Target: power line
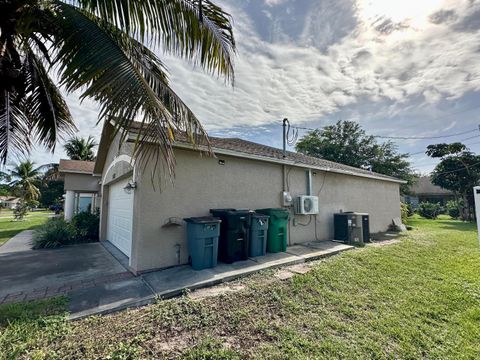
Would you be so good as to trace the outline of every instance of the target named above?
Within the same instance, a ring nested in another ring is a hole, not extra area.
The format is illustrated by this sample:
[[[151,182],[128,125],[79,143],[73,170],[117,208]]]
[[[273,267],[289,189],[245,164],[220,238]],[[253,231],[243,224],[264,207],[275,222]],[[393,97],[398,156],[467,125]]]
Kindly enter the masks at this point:
[[[437,173],[434,174],[436,175],[442,175],[459,171],[465,170],[475,166],[480,165],[480,161],[473,164],[465,166],[464,167],[453,170]]]
[[[453,137],[470,133],[473,131],[479,130],[480,129],[476,128],[474,129],[473,129],[462,132],[447,135],[435,136],[418,136],[420,137],[412,136],[390,136],[374,135],[372,136],[378,138],[393,139],[401,139],[405,140],[412,139],[420,140],[425,139],[437,139],[444,138]]]
[[[446,135],[430,136],[398,136],[370,135],[375,138],[394,139],[399,139],[406,140],[411,139],[415,140],[430,139],[436,139],[452,137],[463,135],[470,133],[474,131],[480,131],[480,125],[476,128],[461,132]],[[323,130],[327,127],[313,128],[305,127],[293,125],[290,127],[299,130],[305,130],[310,131]],[[469,139],[471,138],[466,138]]]
[[[471,139],[480,137],[480,135],[475,135],[473,136],[458,140],[457,142],[461,142],[466,140],[470,140]],[[409,153],[409,156],[421,154],[425,154],[425,150],[421,151],[412,153]],[[480,143],[480,142],[474,142],[476,143],[464,144],[467,145],[472,145]]]

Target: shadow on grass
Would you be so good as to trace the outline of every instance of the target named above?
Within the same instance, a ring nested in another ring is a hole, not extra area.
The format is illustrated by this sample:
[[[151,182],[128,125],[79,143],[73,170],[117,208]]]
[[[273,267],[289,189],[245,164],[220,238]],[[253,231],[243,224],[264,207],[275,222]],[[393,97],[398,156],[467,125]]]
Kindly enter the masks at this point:
[[[0,329],[7,326],[12,323],[28,323],[36,321],[47,316],[61,315],[66,313],[67,298],[63,297],[54,298],[36,301],[22,303],[8,304],[0,306]]]

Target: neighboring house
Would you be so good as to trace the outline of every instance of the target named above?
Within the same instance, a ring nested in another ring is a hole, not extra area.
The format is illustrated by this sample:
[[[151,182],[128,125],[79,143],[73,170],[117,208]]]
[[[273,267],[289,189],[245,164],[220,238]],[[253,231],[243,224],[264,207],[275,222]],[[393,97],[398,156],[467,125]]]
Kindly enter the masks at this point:
[[[207,216],[211,208],[243,208],[253,209],[282,206],[282,190],[287,189],[293,197],[306,194],[306,170],[312,170],[313,195],[319,195],[320,212],[318,216],[293,215],[289,225],[289,244],[333,239],[333,214],[340,211],[366,212],[370,214],[370,228],[372,233],[386,231],[393,218],[400,218],[400,200],[399,187],[403,181],[376,173],[288,151],[284,159],[282,150],[236,138],[210,138],[215,157],[206,156],[198,151],[207,149],[200,145],[196,151],[178,135],[173,145],[176,158],[175,178],[172,182],[163,174],[161,187],[151,176],[155,164],[150,163],[145,166],[135,166],[131,158],[135,132],[128,134],[129,140],[119,147],[120,133],[111,142],[113,127],[107,123],[104,127],[93,172],[98,177],[89,178],[92,185],[100,176],[102,189],[100,239],[108,240],[128,257],[131,270],[136,273],[149,270],[169,267],[188,263],[188,252],[185,226],[179,219],[195,216]],[[67,191],[79,191],[65,176],[65,187]],[[60,166],[65,174],[69,175],[61,161]]]
[[[16,197],[8,196],[0,196],[0,207],[4,208],[15,209],[18,203],[21,199]]]
[[[440,205],[445,206],[448,200],[455,200],[455,195],[450,191],[433,184],[432,183],[429,176],[424,176],[419,178],[416,184],[411,187],[411,196],[410,196],[404,200],[409,203],[413,205],[423,202],[439,203]]]
[[[89,211],[93,212],[100,207],[100,176],[93,176],[94,162],[74,160],[69,160],[61,159],[59,165],[59,172],[64,178],[64,188],[65,192],[64,201],[64,216],[66,220],[70,219],[76,214],[83,211]]]

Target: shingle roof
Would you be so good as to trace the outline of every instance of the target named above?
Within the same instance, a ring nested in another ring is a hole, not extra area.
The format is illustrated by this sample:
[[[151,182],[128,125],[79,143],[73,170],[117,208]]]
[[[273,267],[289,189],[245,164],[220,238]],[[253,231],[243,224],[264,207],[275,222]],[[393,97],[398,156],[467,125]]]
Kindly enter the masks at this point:
[[[277,161],[284,161],[289,163],[294,162],[295,164],[309,166],[317,168],[321,170],[342,173],[357,176],[374,178],[401,183],[406,183],[403,180],[366,170],[303,154],[289,151],[285,152],[287,157],[283,158],[283,150],[273,147],[237,138],[223,138],[208,136],[214,152],[217,150],[226,150],[241,154],[249,155],[263,158],[264,160],[273,159]],[[185,133],[183,132],[175,131],[175,142],[173,146],[179,145],[190,146]],[[140,123],[134,123],[130,130],[132,132],[136,132],[141,127]],[[203,145],[201,140],[199,145]]]
[[[90,161],[73,160],[61,159],[59,163],[59,172],[81,173],[92,174],[93,174],[93,171],[95,163],[96,162]]]
[[[433,184],[428,176],[424,176],[419,178],[416,184],[411,187],[411,192],[415,194],[416,195],[453,195],[453,192],[450,191],[442,188]]]
[[[323,159],[302,154],[302,153],[287,151],[284,158],[282,149],[256,143],[238,138],[225,138],[209,137],[213,148],[229,150],[235,152],[264,157],[279,160],[292,161],[299,164],[321,168],[327,170],[335,171],[336,170],[343,173],[350,173],[353,175],[373,176],[387,180],[399,181],[399,179],[381,174],[376,173],[366,170],[346,165]]]

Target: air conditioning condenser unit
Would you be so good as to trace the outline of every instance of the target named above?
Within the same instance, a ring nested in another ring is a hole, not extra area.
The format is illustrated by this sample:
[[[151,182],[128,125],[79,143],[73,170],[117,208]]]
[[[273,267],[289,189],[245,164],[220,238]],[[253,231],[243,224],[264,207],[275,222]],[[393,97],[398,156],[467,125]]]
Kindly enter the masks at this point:
[[[310,215],[319,213],[319,209],[318,198],[317,196],[306,195],[302,195],[295,198],[294,207],[295,214]]]

